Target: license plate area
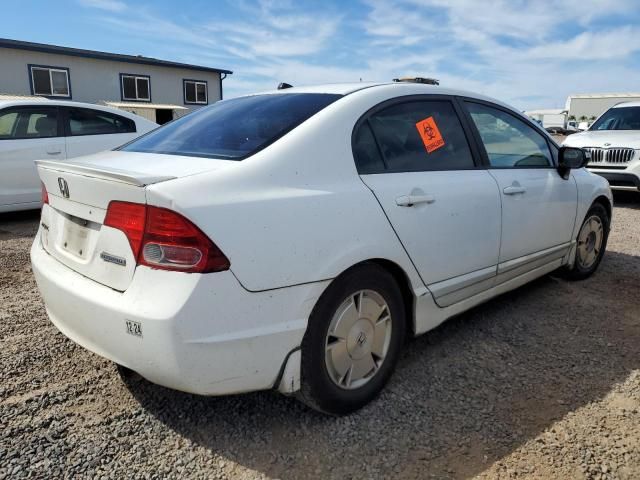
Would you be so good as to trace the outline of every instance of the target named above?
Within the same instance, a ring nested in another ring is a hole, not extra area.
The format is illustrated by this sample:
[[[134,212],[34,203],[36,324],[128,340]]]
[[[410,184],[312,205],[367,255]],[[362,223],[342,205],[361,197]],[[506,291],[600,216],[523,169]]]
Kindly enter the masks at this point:
[[[83,219],[69,215],[65,215],[59,244],[59,248],[66,253],[75,257],[80,260],[86,260],[89,254],[91,234],[94,229],[92,223]]]

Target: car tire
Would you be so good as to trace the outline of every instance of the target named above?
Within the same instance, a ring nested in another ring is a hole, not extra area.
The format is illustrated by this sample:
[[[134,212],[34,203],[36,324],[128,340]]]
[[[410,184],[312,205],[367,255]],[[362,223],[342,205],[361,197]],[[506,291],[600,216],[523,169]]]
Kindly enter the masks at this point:
[[[404,343],[406,331],[406,316],[402,293],[394,277],[380,266],[372,263],[366,263],[353,268],[336,278],[322,295],[312,311],[301,349],[302,359],[301,386],[297,398],[315,410],[334,415],[344,415],[359,409],[374,399],[382,390],[392,374]]]
[[[610,226],[610,221],[608,213],[605,207],[599,203],[594,203],[587,213],[576,238],[576,252],[573,266],[565,271],[565,277],[571,280],[580,280],[585,279],[592,275],[597,269],[604,255],[608,238]]]

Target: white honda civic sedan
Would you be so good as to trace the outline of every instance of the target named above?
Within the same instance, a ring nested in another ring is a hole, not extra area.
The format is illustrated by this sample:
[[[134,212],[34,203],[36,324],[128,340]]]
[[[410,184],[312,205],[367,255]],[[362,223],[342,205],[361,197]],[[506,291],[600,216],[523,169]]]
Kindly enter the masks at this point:
[[[349,413],[373,399],[389,380],[407,338],[428,331],[452,316],[561,267],[570,278],[579,279],[594,273],[603,256],[610,226],[612,198],[607,181],[583,168],[587,155],[582,149],[560,148],[541,128],[507,105],[478,95],[415,83],[356,84],[287,89],[222,101],[162,127],[117,150],[66,163],[38,162],[44,200],[41,225],[31,251],[33,270],[49,316],[60,331],[84,347],[165,386],[208,396],[267,389],[295,395],[316,409],[333,414]]]
[[[159,126],[155,123],[128,112],[108,107],[78,102],[35,98],[18,100],[0,100],[0,212],[36,209],[41,206],[41,188],[34,161],[44,159],[60,161],[115,148]]]

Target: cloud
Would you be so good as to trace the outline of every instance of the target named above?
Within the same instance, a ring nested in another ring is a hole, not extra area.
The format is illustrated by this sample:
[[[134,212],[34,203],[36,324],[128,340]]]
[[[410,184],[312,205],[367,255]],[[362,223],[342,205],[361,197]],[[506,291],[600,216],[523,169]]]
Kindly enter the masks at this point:
[[[220,25],[212,24],[206,28],[212,33],[222,34],[225,41],[230,43],[222,48],[233,49],[242,49],[244,56],[251,57],[265,56],[272,57],[292,57],[313,54],[321,50],[337,29],[339,19],[317,18],[306,16],[286,17],[276,19],[265,16],[250,24],[234,23]]]
[[[417,75],[439,78],[443,86],[477,91],[513,103],[520,108],[562,106],[568,93],[635,89],[640,80],[640,13],[632,3],[609,0],[582,0],[579,7],[562,0],[533,1],[521,0],[363,0],[356,4],[294,2],[289,0],[228,0],[224,8],[201,9],[190,18],[188,9],[175,16],[161,15],[150,7],[131,4],[124,12],[124,4],[116,0],[81,0],[83,4],[109,11],[96,19],[96,24],[144,41],[150,46],[140,54],[231,69],[235,73],[225,81],[225,96],[230,96],[273,88],[282,80],[296,85],[345,81],[387,81],[398,76]]]
[[[567,94],[577,91],[622,90],[633,89],[640,75],[630,63],[635,53],[640,51],[640,31],[636,28],[638,13],[631,3],[606,0],[584,0],[578,8],[567,2],[556,0],[541,2],[517,0],[497,0],[482,2],[463,0],[367,0],[370,10],[364,25],[365,32],[372,44],[385,45],[389,58],[403,58],[406,52],[416,50],[406,45],[414,44],[426,52],[424,64],[432,75],[441,79],[442,85],[474,90],[514,103],[520,108],[562,105]],[[409,18],[405,32],[396,25],[391,31],[385,30],[385,18]]]
[[[590,60],[608,60],[624,58],[633,53],[640,51],[640,29],[633,27],[624,27],[613,30],[594,32],[584,32],[564,42],[553,42],[534,47],[525,52],[530,58],[551,59],[559,59],[574,60],[579,59],[583,61]]]
[[[104,10],[112,12],[121,12],[127,9],[127,5],[121,1],[115,0],[79,0],[79,2],[82,6]]]

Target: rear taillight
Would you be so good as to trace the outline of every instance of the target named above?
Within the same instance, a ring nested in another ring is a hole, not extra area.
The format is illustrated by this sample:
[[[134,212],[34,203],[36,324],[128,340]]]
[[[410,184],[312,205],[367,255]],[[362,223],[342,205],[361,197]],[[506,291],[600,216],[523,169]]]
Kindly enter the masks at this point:
[[[135,258],[138,259],[141,244],[144,232],[146,217],[146,205],[127,202],[113,201],[110,202],[104,222],[105,225],[118,229],[124,232],[129,242]]]
[[[197,227],[181,215],[168,209],[126,202],[112,201],[109,205],[104,224],[123,231],[127,237],[138,264],[161,269],[197,273],[203,273],[227,270],[230,266],[229,261],[216,245]]]
[[[43,205],[45,204],[49,204],[49,200],[47,191],[45,186],[43,182],[41,182],[41,201]]]

